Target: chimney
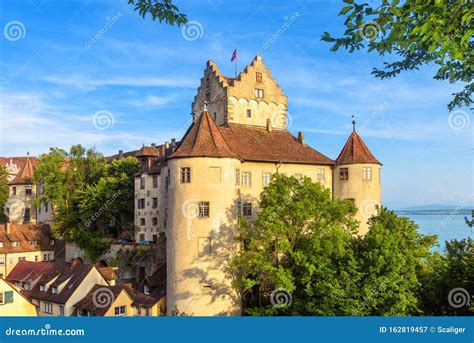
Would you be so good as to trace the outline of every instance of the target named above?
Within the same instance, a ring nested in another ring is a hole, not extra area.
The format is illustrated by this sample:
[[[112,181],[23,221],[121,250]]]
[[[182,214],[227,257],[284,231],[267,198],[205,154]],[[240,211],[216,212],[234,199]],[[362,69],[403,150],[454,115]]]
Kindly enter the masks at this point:
[[[6,222],[4,225],[6,234],[10,234],[11,232],[11,228],[10,224],[11,226],[10,222]]]
[[[304,141],[304,136],[303,132],[299,131],[298,134],[298,142],[303,145],[305,144]]]
[[[177,139],[173,138],[171,140],[171,146],[175,146],[176,142],[176,140]]]
[[[152,147],[156,147],[156,143],[152,143],[151,145]]]
[[[70,263],[71,267],[71,269],[76,267],[79,262],[78,261],[76,258],[72,258]]]
[[[270,118],[267,118],[266,127],[267,131],[270,132],[272,131],[272,127],[271,120]]]
[[[123,150],[119,150],[118,155],[119,155],[119,159],[122,159],[123,157]]]

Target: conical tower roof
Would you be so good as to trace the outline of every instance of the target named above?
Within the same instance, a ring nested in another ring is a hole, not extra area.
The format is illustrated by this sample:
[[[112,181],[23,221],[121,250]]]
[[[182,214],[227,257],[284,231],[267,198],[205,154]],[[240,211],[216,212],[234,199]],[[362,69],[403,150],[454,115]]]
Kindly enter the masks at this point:
[[[177,150],[168,158],[198,157],[214,157],[221,158],[225,157],[238,158],[238,156],[230,149],[216,124],[207,111],[204,111],[188,130],[182,140]]]
[[[340,165],[343,164],[352,164],[361,163],[374,164],[378,164],[382,165],[374,156],[371,152],[358,133],[354,130],[349,137],[342,150],[336,160],[336,164]]]
[[[30,160],[29,156],[28,156],[26,161],[23,165],[21,169],[18,173],[13,180],[8,183],[10,185],[33,184],[32,178],[33,179],[34,168],[33,165]]]

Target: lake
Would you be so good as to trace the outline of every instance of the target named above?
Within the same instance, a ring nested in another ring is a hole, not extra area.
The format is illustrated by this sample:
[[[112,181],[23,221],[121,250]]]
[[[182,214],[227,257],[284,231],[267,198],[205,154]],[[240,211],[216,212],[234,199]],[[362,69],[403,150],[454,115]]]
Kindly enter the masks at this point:
[[[458,240],[469,237],[474,238],[474,228],[470,228],[465,222],[464,217],[466,216],[471,219],[471,213],[467,211],[462,211],[462,214],[453,210],[451,211],[433,211],[429,212],[425,211],[399,211],[398,214],[405,216],[413,220],[419,227],[419,231],[424,234],[437,235],[440,246],[434,249],[440,251],[444,250],[445,245],[444,241],[456,239]]]

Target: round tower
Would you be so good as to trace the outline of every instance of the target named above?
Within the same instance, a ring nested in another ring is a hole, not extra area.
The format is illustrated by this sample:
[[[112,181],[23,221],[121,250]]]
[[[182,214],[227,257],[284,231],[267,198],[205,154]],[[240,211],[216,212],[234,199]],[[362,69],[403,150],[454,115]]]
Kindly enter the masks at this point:
[[[226,265],[232,255],[233,247],[237,248],[235,237],[237,219],[236,174],[240,167],[240,161],[230,150],[216,125],[208,112],[203,112],[187,132],[179,147],[170,157],[167,164],[169,179],[168,192],[169,216],[167,236],[167,314],[182,313],[195,316],[240,315],[241,307],[237,292],[232,287],[232,279],[226,272]]]
[[[377,207],[381,205],[381,170],[382,164],[376,159],[355,129],[355,121],[353,121],[353,130],[337,159],[334,171],[334,197],[341,199],[350,199],[354,202],[358,209],[356,218],[360,223],[359,234],[364,235],[368,230],[368,226],[367,222],[369,218],[377,213]]]

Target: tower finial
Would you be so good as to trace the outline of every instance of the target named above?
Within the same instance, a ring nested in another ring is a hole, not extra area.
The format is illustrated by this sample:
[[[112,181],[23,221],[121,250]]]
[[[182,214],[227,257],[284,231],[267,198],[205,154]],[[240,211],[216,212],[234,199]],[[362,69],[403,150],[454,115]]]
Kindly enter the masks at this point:
[[[207,107],[208,103],[207,101],[208,100],[204,101],[204,106],[203,104],[202,112],[207,112],[208,111]]]
[[[355,129],[355,127],[356,123],[355,118],[354,114],[353,116],[352,114],[352,118],[353,132],[357,131]]]

